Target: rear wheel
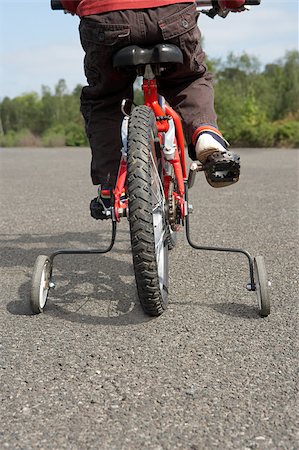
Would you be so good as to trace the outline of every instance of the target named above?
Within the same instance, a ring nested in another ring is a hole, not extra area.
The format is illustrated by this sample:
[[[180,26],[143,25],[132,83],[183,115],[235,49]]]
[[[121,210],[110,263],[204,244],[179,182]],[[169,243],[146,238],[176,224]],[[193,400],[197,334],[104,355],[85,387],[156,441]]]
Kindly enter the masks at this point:
[[[159,174],[159,164],[156,153],[157,143],[157,133],[154,114],[151,109],[145,106],[140,106],[133,110],[129,123],[127,171],[127,187],[129,199],[129,214],[130,230],[134,269],[139,299],[146,313],[155,316],[159,315],[166,309],[168,298],[168,252],[169,232],[165,217],[165,211],[166,205],[162,183]]]

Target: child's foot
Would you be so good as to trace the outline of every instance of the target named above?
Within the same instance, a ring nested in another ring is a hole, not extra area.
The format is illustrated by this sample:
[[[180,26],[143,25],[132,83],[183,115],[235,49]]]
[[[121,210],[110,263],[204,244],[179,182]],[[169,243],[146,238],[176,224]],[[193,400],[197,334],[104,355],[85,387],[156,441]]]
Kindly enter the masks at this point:
[[[197,136],[195,151],[197,160],[202,163],[208,183],[215,188],[225,187],[235,183],[239,180],[240,168],[240,160],[239,156],[227,150],[228,143],[224,139],[221,134],[216,128],[210,127],[203,127]]]
[[[90,212],[92,217],[97,220],[103,220],[111,218],[111,189],[106,189],[99,187],[98,190],[98,196],[92,200],[91,199],[90,208]]]
[[[199,133],[196,138],[196,142],[195,149],[196,159],[204,164],[209,156],[216,152],[223,154],[227,152],[227,148],[228,144],[224,139],[221,134],[216,128],[210,127],[205,128],[203,126],[202,129]]]

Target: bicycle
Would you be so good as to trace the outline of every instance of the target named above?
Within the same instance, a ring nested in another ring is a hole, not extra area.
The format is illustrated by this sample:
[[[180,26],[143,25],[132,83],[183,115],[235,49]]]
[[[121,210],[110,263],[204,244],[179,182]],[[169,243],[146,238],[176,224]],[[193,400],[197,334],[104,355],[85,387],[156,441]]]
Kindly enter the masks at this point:
[[[50,289],[55,287],[52,277],[53,261],[56,256],[62,254],[105,254],[113,248],[115,241],[117,224],[124,216],[129,219],[134,272],[139,299],[145,312],[152,316],[158,316],[167,308],[169,290],[168,275],[168,252],[174,247],[177,233],[181,228],[185,228],[187,241],[194,249],[201,250],[240,253],[248,257],[250,280],[246,287],[250,291],[256,291],[260,316],[265,317],[270,313],[269,285],[263,256],[252,257],[247,251],[240,249],[197,245],[192,242],[190,235],[189,215],[192,208],[188,200],[188,190],[193,186],[196,173],[203,171],[216,182],[220,172],[222,179],[232,182],[238,175],[239,166],[237,161],[233,161],[228,164],[221,162],[203,164],[192,162],[187,176],[184,136],[180,118],[158,93],[156,78],[164,69],[170,65],[183,63],[183,55],[179,48],[170,44],[159,44],[151,47],[128,46],[116,52],[113,59],[114,67],[120,70],[135,70],[137,74],[143,77],[142,89],[144,97],[144,105],[133,107],[131,100],[125,99],[121,105],[124,116],[122,124],[122,154],[111,207],[105,210],[106,216],[112,223],[112,232],[110,245],[105,250],[93,249],[66,249],[58,250],[49,256],[42,255],[38,256],[33,271],[30,303],[33,313],[43,312]],[[251,4],[255,3],[260,0],[251,0]]]

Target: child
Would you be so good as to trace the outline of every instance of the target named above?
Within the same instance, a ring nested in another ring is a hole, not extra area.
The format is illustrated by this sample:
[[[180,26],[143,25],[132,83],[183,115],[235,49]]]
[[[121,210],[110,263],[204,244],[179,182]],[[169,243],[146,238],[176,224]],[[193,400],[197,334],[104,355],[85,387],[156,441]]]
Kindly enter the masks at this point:
[[[177,45],[182,51],[184,58],[184,64],[178,65],[175,71],[165,71],[158,79],[159,92],[181,117],[185,136],[191,158],[204,163],[209,156],[218,152],[229,159],[232,154],[227,152],[227,144],[217,127],[216,116],[214,109],[214,97],[211,74],[204,63],[205,56],[200,43],[201,35],[197,25],[198,14],[194,0],[92,0],[60,0],[66,11],[80,16],[81,20],[79,29],[82,46],[85,52],[84,65],[88,86],[83,87],[81,98],[81,111],[85,120],[86,130],[92,152],[91,177],[94,185],[100,185],[98,197],[91,202],[91,215],[96,218],[104,218],[98,212],[101,202],[109,206],[110,196],[109,192],[115,185],[120,158],[121,139],[120,128],[123,117],[121,110],[121,103],[124,98],[133,98],[133,84],[135,77],[132,73],[121,72],[114,69],[112,65],[112,56],[119,49],[131,44],[143,46],[156,44],[164,42]],[[219,8],[239,11],[243,9],[244,0],[219,0]]]

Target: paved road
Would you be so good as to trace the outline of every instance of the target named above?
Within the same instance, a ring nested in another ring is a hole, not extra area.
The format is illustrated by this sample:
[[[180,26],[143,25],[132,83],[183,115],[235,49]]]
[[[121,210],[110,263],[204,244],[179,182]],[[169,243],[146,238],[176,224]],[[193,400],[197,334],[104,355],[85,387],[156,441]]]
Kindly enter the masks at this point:
[[[169,309],[159,318],[151,319],[143,314],[137,300],[132,268],[127,223],[123,222],[119,228],[115,249],[106,256],[61,256],[57,258],[54,272],[57,288],[51,295],[46,313],[32,317],[28,304],[31,271],[37,254],[48,254],[60,247],[105,246],[109,235],[108,223],[102,226],[89,218],[88,206],[94,190],[89,181],[89,151],[84,149],[1,149],[1,285],[0,289],[1,363],[1,396],[0,449],[194,450],[217,449],[292,449],[296,448],[296,341],[295,317],[297,312],[298,286],[298,152],[293,150],[240,150],[243,163],[242,180],[235,186],[220,191],[210,187],[198,176],[197,185],[190,194],[195,210],[192,219],[194,240],[204,243],[236,245],[265,256],[272,287],[272,314],[263,320],[257,314],[255,294],[246,292],[245,286],[248,280],[246,259],[242,256],[197,252],[188,247],[182,235],[171,255],[171,292]]]

